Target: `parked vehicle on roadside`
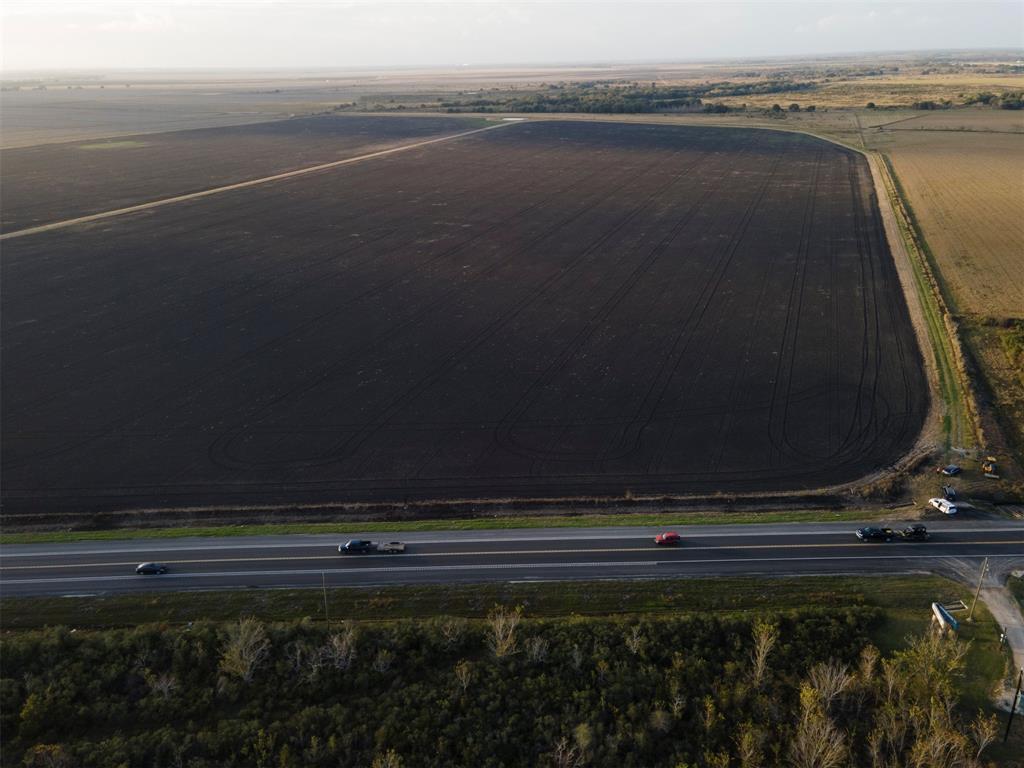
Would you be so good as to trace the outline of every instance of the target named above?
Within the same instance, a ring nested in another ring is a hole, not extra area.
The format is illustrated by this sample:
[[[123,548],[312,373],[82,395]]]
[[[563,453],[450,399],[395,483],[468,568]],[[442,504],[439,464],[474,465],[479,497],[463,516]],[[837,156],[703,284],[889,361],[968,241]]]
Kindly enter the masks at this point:
[[[954,515],[958,513],[958,509],[957,505],[945,499],[937,498],[933,498],[928,501],[930,506],[947,515]]]
[[[952,502],[956,500],[956,491],[954,487],[948,484],[942,486],[943,493],[945,499]]]
[[[955,476],[961,473],[961,469],[958,465],[954,464],[950,464],[940,468],[936,471],[947,476]]]

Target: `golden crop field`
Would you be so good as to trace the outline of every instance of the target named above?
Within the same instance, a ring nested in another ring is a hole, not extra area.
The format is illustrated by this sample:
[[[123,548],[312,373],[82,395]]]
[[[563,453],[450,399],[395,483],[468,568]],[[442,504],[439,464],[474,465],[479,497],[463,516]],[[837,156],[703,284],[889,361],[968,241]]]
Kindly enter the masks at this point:
[[[905,120],[885,128],[865,131],[865,140],[869,147],[886,152],[891,158],[904,191],[937,264],[957,313],[1009,318],[1024,318],[1024,193],[1024,125],[1020,113],[986,110],[977,112],[944,113]]]

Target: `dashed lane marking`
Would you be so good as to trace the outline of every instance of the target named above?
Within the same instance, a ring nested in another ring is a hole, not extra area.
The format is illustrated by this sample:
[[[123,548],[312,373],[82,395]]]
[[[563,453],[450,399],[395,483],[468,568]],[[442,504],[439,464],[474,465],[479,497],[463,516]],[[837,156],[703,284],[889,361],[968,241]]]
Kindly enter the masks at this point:
[[[377,567],[361,569],[333,569],[246,571],[170,574],[159,577],[160,582],[192,579],[233,578],[251,579],[255,577],[282,576],[358,575],[376,573],[394,573],[407,574],[420,572],[473,571],[588,568],[649,567],[672,565],[679,566],[748,563],[891,560],[917,560],[942,559],[943,555],[892,555],[844,556],[815,556],[795,558],[731,558],[663,561],[611,561],[536,563],[507,563],[413,566],[401,568],[389,567]],[[140,577],[133,575],[3,580],[6,585],[19,585],[56,583],[140,581]],[[979,553],[971,557],[978,558],[987,557],[991,558],[1024,557],[1019,553]]]
[[[349,562],[399,558],[406,560],[415,558],[498,557],[593,553],[597,554],[626,553],[650,553],[656,551],[663,555],[668,551],[634,548],[592,548],[529,550],[488,550],[468,552],[449,552],[361,555],[349,555],[327,554],[311,556],[185,559],[177,560],[161,560],[166,565],[187,565],[250,562],[254,563],[335,560],[339,557],[346,557]],[[684,555],[694,552],[749,550],[816,549],[841,549],[852,548],[863,549],[869,545],[862,542],[837,544],[776,544],[693,547],[682,547],[671,551]],[[60,570],[101,567],[127,567],[137,565],[137,561],[125,562],[106,562],[89,563],[62,563],[39,565],[0,566],[0,571],[25,570]],[[989,541],[956,542],[960,546],[1024,546],[1024,541]],[[956,554],[944,553],[927,555],[929,557],[950,557]],[[925,545],[918,543],[906,543],[902,545],[918,548]],[[888,543],[889,547],[898,546],[902,543]],[[678,561],[690,562],[679,557]],[[416,566],[403,566],[410,569]]]

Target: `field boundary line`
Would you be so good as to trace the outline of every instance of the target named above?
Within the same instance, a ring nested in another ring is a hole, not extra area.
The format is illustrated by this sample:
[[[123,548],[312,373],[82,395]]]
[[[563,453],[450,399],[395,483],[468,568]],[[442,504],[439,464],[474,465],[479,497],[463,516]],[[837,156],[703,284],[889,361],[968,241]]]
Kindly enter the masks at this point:
[[[516,124],[512,122],[500,122],[484,127],[419,141],[325,163],[185,194],[159,199],[122,208],[44,224],[0,234],[0,241],[57,230],[156,208],[265,184],[340,167],[460,138]]]
[[[913,273],[915,285],[920,298],[935,364],[939,392],[946,407],[943,427],[948,449],[952,440],[962,443],[972,441],[979,447],[985,445],[985,437],[980,422],[978,405],[966,373],[965,358],[957,324],[950,310],[934,268],[927,256],[922,237],[910,212],[906,206],[899,181],[888,157],[879,152],[869,157],[883,185],[879,191],[884,191],[890,203]]]

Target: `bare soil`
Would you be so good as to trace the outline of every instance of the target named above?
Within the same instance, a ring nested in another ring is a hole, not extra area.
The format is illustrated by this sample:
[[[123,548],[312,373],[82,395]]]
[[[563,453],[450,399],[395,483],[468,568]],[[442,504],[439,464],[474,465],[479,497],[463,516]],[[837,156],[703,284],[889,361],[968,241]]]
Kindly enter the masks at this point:
[[[378,117],[353,115],[309,117],[239,126],[180,131],[81,143],[51,144],[0,151],[0,228],[5,233],[58,221],[139,204],[329,162],[425,138],[462,132],[484,123],[475,118],[421,117]]]
[[[6,513],[175,506],[447,499],[799,491],[851,481],[896,462],[917,440],[928,404],[927,381],[863,156],[806,135],[773,131],[577,122],[529,122],[356,165],[4,243],[3,497]]]

